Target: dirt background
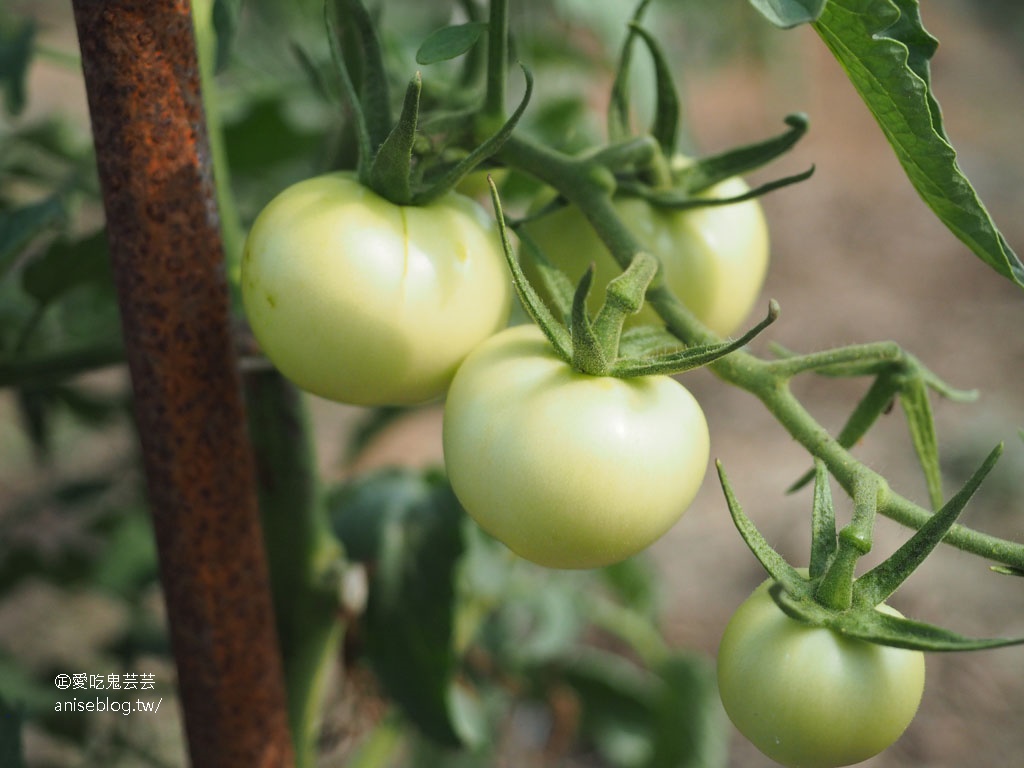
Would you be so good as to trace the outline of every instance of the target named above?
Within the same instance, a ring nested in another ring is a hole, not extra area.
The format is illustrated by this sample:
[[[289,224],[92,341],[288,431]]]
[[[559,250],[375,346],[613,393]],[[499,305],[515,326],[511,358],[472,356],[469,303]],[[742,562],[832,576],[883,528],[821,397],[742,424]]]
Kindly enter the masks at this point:
[[[832,58],[808,29],[769,35],[767,61],[739,62],[687,80],[694,134],[701,148],[710,151],[779,130],[783,114],[801,110],[811,116],[811,131],[795,152],[772,170],[773,175],[817,166],[813,180],[775,194],[764,201],[773,236],[773,262],[764,294],[780,301],[783,316],[765,337],[800,351],[893,338],[953,385],[982,391],[975,405],[934,402],[949,492],[968,475],[995,443],[1006,440],[1007,454],[967,513],[970,525],[1024,542],[1024,448],[1015,433],[1024,423],[1024,294],[975,259],[921,204],[873,121]],[[965,1],[933,0],[924,10],[926,25],[943,42],[933,64],[933,83],[962,165],[1011,243],[1024,251],[1024,153],[1020,147],[1024,114],[1024,59],[1018,37],[979,21]],[[1001,768],[1020,764],[1024,750],[1024,658],[1018,648],[990,652],[929,657],[928,685],[919,715],[898,745],[863,765],[878,768],[905,766]],[[698,500],[672,532],[651,549],[668,594],[664,627],[672,643],[713,653],[730,613],[762,578],[759,568],[732,528],[720,491],[710,473]],[[725,462],[739,499],[773,544],[797,564],[806,560],[809,492],[786,497],[783,490],[809,466],[806,456],[751,397],[699,372],[684,379],[705,408],[713,436],[713,455]],[[944,549],[930,559],[892,601],[903,613],[980,636],[1024,635],[1024,592],[1018,582],[991,574],[982,560]],[[82,649],[116,631],[122,618],[105,601],[77,601],[39,587],[0,598],[0,643],[17,654],[38,655],[55,644]],[[423,465],[440,461],[440,410],[417,410],[381,434],[348,472],[393,462]],[[926,499],[900,413],[894,411],[856,449],[856,455],[885,474],[895,489],[919,501]],[[866,384],[807,378],[795,387],[812,412],[831,430],[838,430]],[[360,412],[313,400],[324,473],[341,475],[339,446]],[[41,478],[26,475],[25,447],[9,428],[0,430],[0,498],[21,492]],[[45,99],[67,110],[84,103],[72,78],[52,84]],[[770,764],[734,732],[731,766],[757,768]],[[153,735],[156,750],[174,755],[176,716],[170,711]],[[907,531],[881,521],[875,551],[881,556],[906,539]],[[100,464],[132,438],[123,434],[88,459]],[[55,748],[32,734],[29,753],[55,755]],[[9,422],[10,408],[0,402],[0,417]]]

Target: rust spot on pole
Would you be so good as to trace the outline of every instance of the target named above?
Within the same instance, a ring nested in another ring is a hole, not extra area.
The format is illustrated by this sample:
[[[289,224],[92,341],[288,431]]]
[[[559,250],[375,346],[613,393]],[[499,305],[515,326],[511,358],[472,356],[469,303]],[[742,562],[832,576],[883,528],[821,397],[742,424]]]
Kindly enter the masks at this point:
[[[288,768],[294,761],[247,435],[229,320],[229,302],[188,0],[73,0],[128,358],[180,693],[192,764],[201,768]]]

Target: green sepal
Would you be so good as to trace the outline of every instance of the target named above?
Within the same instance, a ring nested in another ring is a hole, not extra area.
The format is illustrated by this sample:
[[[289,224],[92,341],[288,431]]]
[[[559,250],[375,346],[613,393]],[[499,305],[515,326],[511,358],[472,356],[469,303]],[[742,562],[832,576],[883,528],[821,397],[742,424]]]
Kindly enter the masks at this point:
[[[705,366],[745,346],[779,316],[779,306],[775,300],[770,300],[768,313],[765,318],[739,338],[732,341],[688,348],[647,359],[633,359],[621,358],[611,367],[610,374],[622,378],[653,375],[673,375]]]
[[[729,178],[746,173],[763,166],[789,151],[806,133],[809,127],[809,119],[804,113],[795,113],[784,117],[784,123],[788,126],[788,130],[770,139],[726,151],[721,153],[700,158],[677,172],[676,177],[677,185],[691,195],[699,192]]]
[[[646,291],[659,268],[659,263],[656,257],[648,253],[639,252],[634,255],[628,268],[609,282],[606,288],[606,297],[593,322],[593,330],[606,363],[619,359],[621,337],[625,320],[640,311],[644,305]],[[582,309],[586,312],[585,304]]]
[[[514,288],[524,309],[549,340],[558,356],[570,365],[573,356],[572,340],[568,331],[554,316],[525,276],[512,248],[505,219],[499,197],[493,179],[488,178],[490,189],[504,255],[511,274]]]
[[[944,500],[941,471],[939,460],[938,442],[933,415],[929,399],[928,386],[921,376],[910,376],[899,388],[899,402],[905,415],[913,446],[924,475],[932,509],[937,511],[942,505]]]
[[[874,606],[880,604],[895,591],[938,545],[956,521],[970,499],[1001,456],[1003,448],[1001,443],[989,455],[960,491],[956,494],[937,512],[906,542],[884,561],[856,580],[853,589],[853,599],[856,604]]]
[[[811,548],[809,567],[809,575],[813,580],[822,577],[832,562],[837,550],[837,536],[836,521],[827,468],[820,459],[816,459],[812,474],[815,480],[812,513]]]
[[[627,139],[631,136],[630,108],[628,86],[631,69],[633,45],[637,31],[636,25],[641,21],[651,0],[640,0],[632,16],[630,27],[623,45],[611,90],[607,116],[607,130],[610,144]]]
[[[430,34],[417,50],[415,58],[417,64],[428,65],[453,59],[466,53],[474,47],[488,26],[486,22],[477,21],[444,27]]]
[[[411,80],[407,88],[400,117],[374,157],[369,170],[368,180],[370,187],[392,202],[402,205],[410,204],[412,200],[412,154],[417,132],[422,79],[418,71]]]
[[[385,67],[382,47],[376,31],[376,25],[372,16],[361,0],[333,0],[336,10],[341,18],[351,20],[359,47],[361,74],[358,96],[366,122],[371,147],[380,146],[392,130],[393,122],[387,72]]]
[[[618,188],[623,194],[641,198],[656,207],[674,210],[682,210],[723,205],[729,205],[761,197],[771,192],[809,179],[816,172],[813,166],[806,171],[774,180],[758,186],[738,195],[726,197],[702,197],[690,192],[675,188],[666,190],[652,187],[642,183],[623,180],[618,183]]]
[[[593,281],[594,267],[592,262],[582,275],[575,291],[571,312],[570,331],[572,347],[572,364],[575,369],[588,374],[598,376],[605,375],[609,367],[607,351],[597,337],[588,314],[586,301]]]
[[[729,483],[721,460],[715,460],[716,468],[731,516],[738,531],[748,547],[765,569],[769,576],[785,590],[797,595],[808,594],[808,581],[773,548],[743,511]]]
[[[677,150],[680,116],[680,104],[670,66],[657,40],[635,21],[630,24],[631,29],[641,37],[646,44],[654,62],[656,95],[655,114],[650,133],[657,141],[666,156],[670,156]]]
[[[823,627],[849,638],[897,648],[927,652],[955,652],[983,650],[1024,644],[1024,638],[969,638],[941,627],[882,612],[872,607],[840,612],[834,612],[798,595],[794,596],[776,584],[769,591],[778,606],[789,617],[812,626]]]
[[[869,481],[858,481],[853,488],[854,511],[851,521],[837,533],[837,547],[814,591],[814,599],[822,605],[834,610],[845,611],[852,605],[854,576],[857,560],[871,550],[873,528],[883,490],[888,486]]]
[[[412,200],[413,204],[422,205],[434,200],[453,189],[463,178],[480,164],[498,152],[515,129],[524,113],[532,95],[534,82],[532,74],[528,68],[522,66],[526,84],[524,94],[519,104],[512,114],[493,135],[480,144],[459,162],[443,174],[439,179],[423,190],[416,193]]]
[[[620,338],[619,353],[621,358],[637,358],[663,356],[681,351],[685,346],[679,339],[662,326],[648,325],[641,325],[625,329]]]
[[[342,33],[336,26],[331,14],[331,5],[329,0],[324,3],[324,23],[327,31],[332,62],[339,78],[344,106],[351,110],[358,149],[358,167],[360,180],[365,184],[368,171],[368,163],[372,160],[374,147],[379,145],[373,142],[366,113],[345,60],[342,48]],[[337,0],[336,4],[339,8],[348,0]]]
[[[536,242],[529,234],[526,228],[520,228],[516,230],[522,247],[520,252],[525,258],[529,258],[534,267],[547,294],[550,298],[561,319],[567,324],[570,317],[575,288],[567,275],[550,261]]]

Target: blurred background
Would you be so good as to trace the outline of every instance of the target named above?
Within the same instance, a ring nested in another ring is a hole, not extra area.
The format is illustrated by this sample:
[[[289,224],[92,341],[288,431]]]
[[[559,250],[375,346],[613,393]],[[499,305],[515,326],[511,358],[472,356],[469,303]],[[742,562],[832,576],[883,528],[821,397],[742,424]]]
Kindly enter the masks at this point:
[[[785,114],[807,112],[811,130],[789,155],[751,178],[758,183],[816,166],[813,178],[763,199],[772,234],[772,262],[764,295],[780,301],[782,317],[753,347],[764,354],[770,341],[800,352],[884,339],[895,340],[951,385],[981,392],[973,405],[933,400],[948,494],[962,483],[997,442],[1006,441],[1006,454],[965,515],[970,526],[1024,543],[1024,446],[1016,434],[1024,424],[1024,302],[1020,290],[976,259],[919,200],[870,115],[812,30],[775,31],[742,1],[658,0],[647,17],[676,67],[686,107],[686,151],[713,152],[780,132]],[[163,634],[159,590],[129,411],[126,373],[114,366],[83,377],[70,386],[0,394],[0,689],[38,708],[53,700],[52,674],[130,659],[155,675],[167,697],[174,677]],[[941,42],[932,64],[933,86],[961,164],[1011,245],[1024,250],[1024,149],[1024,8],[1011,0],[931,0],[922,10],[925,25]],[[264,0],[244,15],[230,64],[217,78],[241,226],[284,184],[316,172],[338,151],[334,112],[308,85],[279,25],[320,53],[317,3],[277,4]],[[0,14],[0,32],[35,18],[39,50],[29,71],[25,111],[0,120],[0,137],[9,151],[0,161],[0,198],[8,206],[53,179],[70,179],[81,191],[59,227],[80,238],[102,223],[89,163],[88,120],[69,5],[55,0],[7,0]],[[1015,766],[1024,752],[1024,666],[1019,648],[929,657],[926,693],[918,717],[895,746],[865,766]],[[538,105],[527,129],[580,147],[601,136],[607,91],[631,2],[515,2],[513,24],[524,42],[520,57],[536,64]],[[761,580],[763,572],[737,536],[711,473],[684,519],[648,553],[662,597],[662,626],[669,643],[711,656],[732,611]],[[700,371],[683,378],[708,415],[714,456],[724,462],[739,499],[772,543],[796,565],[807,561],[810,490],[787,496],[784,490],[810,466],[806,455],[752,398]],[[977,636],[1024,635],[1024,592],[1017,581],[992,574],[984,561],[945,548],[930,558],[891,602],[905,614]],[[25,745],[30,766],[175,766],[184,763],[177,714],[169,697],[159,717],[132,719],[130,736],[114,719],[31,717]],[[441,406],[430,405],[393,416],[352,452],[353,437],[367,421],[363,410],[311,399],[322,474],[337,482],[385,465],[439,466]],[[901,493],[926,505],[927,495],[899,409],[880,421],[854,452]],[[446,21],[446,3],[420,3],[410,12],[397,2],[383,4],[389,56],[411,72],[413,42]],[[807,377],[794,386],[812,413],[830,430],[838,431],[868,383]],[[70,300],[95,304],[94,327],[76,331],[49,317],[52,338],[115,333],[107,293],[87,287]],[[770,763],[732,731],[729,766],[753,768]],[[907,539],[907,530],[880,520],[873,560]],[[22,306],[0,290],[0,337],[6,345]],[[646,56],[636,56],[638,122],[651,110],[645,99]],[[40,170],[34,183],[9,171],[18,163]],[[22,140],[29,129],[47,132],[47,143]]]

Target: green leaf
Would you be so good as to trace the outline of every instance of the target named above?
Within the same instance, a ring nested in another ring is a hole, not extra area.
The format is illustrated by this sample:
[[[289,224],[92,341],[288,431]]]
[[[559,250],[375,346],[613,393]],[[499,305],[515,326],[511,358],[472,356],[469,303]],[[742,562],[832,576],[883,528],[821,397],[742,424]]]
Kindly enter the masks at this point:
[[[408,470],[388,470],[356,481],[334,496],[330,505],[334,528],[351,559],[371,565],[372,577],[365,619],[366,651],[371,665],[390,697],[419,729],[434,741],[454,746],[462,742],[453,690],[456,669],[453,634],[456,567],[464,549],[461,528],[463,513],[448,483],[438,474],[422,474]]]
[[[790,28],[805,23],[812,22],[820,16],[827,0],[750,0],[751,5],[773,24],[781,28]]]
[[[469,51],[477,42],[487,27],[486,22],[469,22],[463,24],[446,27],[438,30],[428,36],[416,53],[416,62],[421,65],[428,65],[455,58]]]
[[[813,26],[828,48],[832,51],[878,122],[915,189],[943,223],[985,263],[1020,286],[1024,286],[1024,266],[995,225],[971,184],[958,167],[956,153],[945,134],[939,106],[931,91],[929,63],[938,43],[922,26],[917,0],[830,0]]]
[[[27,102],[26,95],[26,79],[33,52],[36,29],[35,21],[26,18],[23,23],[10,27],[0,23],[0,87],[4,92],[4,106],[9,115],[16,116],[22,112]]]

